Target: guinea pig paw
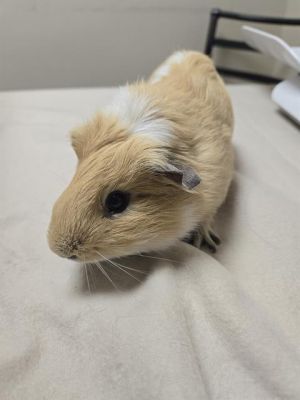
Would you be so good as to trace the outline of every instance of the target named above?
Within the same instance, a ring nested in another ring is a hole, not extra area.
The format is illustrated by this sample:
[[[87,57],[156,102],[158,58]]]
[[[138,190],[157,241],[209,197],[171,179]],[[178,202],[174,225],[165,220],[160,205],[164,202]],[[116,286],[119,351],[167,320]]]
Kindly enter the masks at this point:
[[[192,231],[189,236],[188,240],[186,240],[187,242],[188,243],[197,248],[200,248],[201,246],[202,241],[203,239],[202,234],[198,229],[193,231]]]
[[[220,239],[212,230],[203,228],[200,228],[200,234],[202,234],[202,236],[201,247],[207,250],[212,253],[216,253],[217,249],[217,246],[221,244],[221,240]]]
[[[214,245],[219,246],[221,243],[221,239],[212,231],[210,231],[209,233],[211,240],[216,244]]]
[[[183,241],[197,248],[202,248],[214,254],[217,250],[217,246],[221,244],[221,241],[219,237],[210,229],[204,228],[202,226],[198,226],[200,227],[196,229],[191,232],[188,236],[183,239]]]

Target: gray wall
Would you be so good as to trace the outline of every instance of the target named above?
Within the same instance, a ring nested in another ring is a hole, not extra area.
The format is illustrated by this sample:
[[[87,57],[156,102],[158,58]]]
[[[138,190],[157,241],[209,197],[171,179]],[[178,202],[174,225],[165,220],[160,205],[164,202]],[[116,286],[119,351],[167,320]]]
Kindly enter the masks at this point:
[[[241,1],[233,0],[214,1],[208,0],[0,0],[0,90],[60,87],[104,86],[117,85],[149,74],[153,68],[174,50],[183,48],[203,50],[208,22],[209,11],[214,5],[227,9],[272,15],[285,15],[289,9],[288,5],[296,0],[245,0]],[[231,63],[243,65],[253,62],[243,55],[230,57],[218,53],[225,63]],[[232,22],[219,27],[229,36],[239,35],[239,25]],[[267,60],[260,60],[256,68],[275,70]],[[279,28],[274,28],[277,34]]]

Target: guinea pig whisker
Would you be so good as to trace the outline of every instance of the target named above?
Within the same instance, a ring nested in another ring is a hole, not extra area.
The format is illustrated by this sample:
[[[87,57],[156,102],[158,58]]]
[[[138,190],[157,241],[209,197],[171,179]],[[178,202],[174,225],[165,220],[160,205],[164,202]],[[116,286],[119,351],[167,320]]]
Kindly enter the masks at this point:
[[[104,267],[99,263],[101,262],[96,262],[95,264],[96,266],[103,274],[116,290],[119,291],[119,289],[113,281],[112,279],[105,270]]]
[[[87,265],[88,264],[84,263],[85,272],[88,288],[90,294],[91,294],[91,290],[88,276]]]
[[[132,274],[124,269],[123,268],[120,264],[114,263],[113,264],[110,260],[111,265],[112,265],[119,269],[125,273],[129,276],[130,276],[134,279],[139,282],[141,282],[141,280],[140,280]]]
[[[94,271],[93,264],[88,263],[87,265],[88,265],[89,270],[91,274],[89,275],[91,276],[94,289],[96,288],[95,278],[94,275]]]
[[[147,275],[147,272],[140,270],[141,269],[126,266],[116,261],[113,261],[117,264],[123,268],[129,270],[133,271],[137,273],[141,273],[142,274]]]
[[[139,270],[139,269],[131,267],[126,266],[119,263],[117,264],[124,268],[128,270],[131,270],[137,273],[144,274],[145,274],[146,276],[147,272]]]
[[[161,257],[157,257],[143,254],[139,253],[136,254],[136,255],[141,257],[153,259],[165,261],[171,261],[169,262],[179,263],[179,261],[171,259]]]
[[[113,266],[119,269],[139,282],[141,282],[140,280],[130,273],[124,269],[123,269],[121,265],[110,260],[103,256],[101,253],[97,252],[98,256],[99,255],[103,258],[109,263]]]

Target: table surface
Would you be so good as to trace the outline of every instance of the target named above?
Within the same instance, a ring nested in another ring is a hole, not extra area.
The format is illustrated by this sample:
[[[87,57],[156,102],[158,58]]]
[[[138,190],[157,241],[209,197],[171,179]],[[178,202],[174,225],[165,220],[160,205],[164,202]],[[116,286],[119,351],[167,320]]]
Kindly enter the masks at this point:
[[[258,85],[231,85],[229,89],[234,105],[236,124],[234,139],[236,157],[235,174],[228,198],[218,214],[215,227],[224,241],[217,254],[212,256],[183,243],[153,258],[130,257],[121,263],[141,271],[131,271],[133,277],[107,266],[106,269],[120,290],[115,289],[95,267],[88,270],[89,290],[84,266],[57,257],[49,251],[46,239],[47,227],[53,202],[68,183],[74,171],[76,160],[68,140],[69,130],[109,102],[116,89],[78,89],[0,93],[0,177],[1,181],[0,210],[1,241],[0,246],[1,275],[0,286],[0,398],[5,400],[130,399],[192,399],[300,399],[300,210],[300,129],[279,113],[270,99],[271,87]]]

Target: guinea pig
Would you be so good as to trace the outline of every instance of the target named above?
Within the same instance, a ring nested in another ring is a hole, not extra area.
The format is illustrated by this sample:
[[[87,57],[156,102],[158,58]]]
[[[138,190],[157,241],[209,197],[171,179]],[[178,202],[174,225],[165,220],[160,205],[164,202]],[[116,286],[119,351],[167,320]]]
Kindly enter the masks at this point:
[[[55,203],[48,232],[49,246],[57,255],[86,262],[92,262],[140,253],[165,249],[194,232],[192,236],[195,245],[205,242],[213,251],[220,240],[212,231],[211,226],[215,215],[226,196],[233,172],[233,150],[232,145],[233,115],[231,102],[222,80],[216,71],[210,58],[198,52],[181,51],[174,54],[155,70],[149,80],[137,82],[120,89],[112,103],[89,121],[71,131],[71,141],[79,162],[75,174],[69,185]]]

